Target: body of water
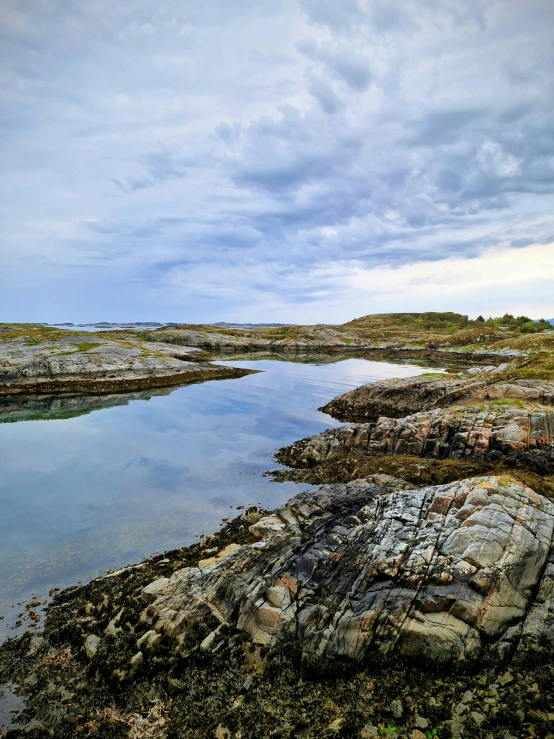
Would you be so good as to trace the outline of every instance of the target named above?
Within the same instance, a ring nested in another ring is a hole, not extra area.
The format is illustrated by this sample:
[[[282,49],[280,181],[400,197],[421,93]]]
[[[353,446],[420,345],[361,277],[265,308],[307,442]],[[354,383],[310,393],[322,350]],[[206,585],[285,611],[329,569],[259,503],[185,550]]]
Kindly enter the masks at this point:
[[[0,543],[0,615],[0,636],[9,635],[20,608],[12,606],[36,593],[44,598],[49,589],[91,579],[107,569],[115,569],[158,552],[194,542],[200,534],[214,532],[224,517],[235,516],[237,506],[256,505],[272,509],[307,486],[273,482],[262,473],[277,466],[271,456],[279,447],[339,424],[316,409],[342,392],[378,379],[425,373],[429,368],[356,359],[320,364],[270,360],[229,361],[225,363],[262,371],[239,379],[208,382],[160,392],[89,399],[62,399],[46,408],[38,400],[29,411],[4,413],[0,420],[19,421],[0,424],[0,508],[2,524]]]

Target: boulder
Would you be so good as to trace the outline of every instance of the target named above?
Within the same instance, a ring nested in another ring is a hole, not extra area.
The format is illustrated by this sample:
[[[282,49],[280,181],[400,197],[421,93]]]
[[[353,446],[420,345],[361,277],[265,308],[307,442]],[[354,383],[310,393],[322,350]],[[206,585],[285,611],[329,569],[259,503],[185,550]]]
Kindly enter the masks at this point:
[[[168,635],[178,649],[186,632],[210,615],[246,633],[255,644],[273,647],[289,639],[297,639],[306,658],[313,660],[404,658],[449,663],[479,659],[486,651],[499,661],[521,651],[554,655],[554,553],[554,504],[510,477],[485,477],[419,489],[407,489],[401,480],[385,486],[370,478],[301,493],[275,512],[283,528],[259,530],[264,537],[229,554],[209,568],[189,567],[175,572],[156,600],[146,608],[141,618],[146,628]]]

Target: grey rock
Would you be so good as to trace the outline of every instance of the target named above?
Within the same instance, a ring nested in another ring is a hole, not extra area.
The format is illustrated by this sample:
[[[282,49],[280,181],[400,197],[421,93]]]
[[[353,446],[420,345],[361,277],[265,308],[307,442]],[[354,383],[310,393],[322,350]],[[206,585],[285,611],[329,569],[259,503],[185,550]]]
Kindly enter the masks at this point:
[[[360,735],[361,739],[372,739],[376,738],[380,736],[379,728],[373,725],[367,724],[362,729]]]
[[[429,725],[429,721],[425,718],[420,716],[416,716],[414,720],[414,724],[416,728],[421,729],[427,729]]]
[[[115,392],[119,389],[136,390],[149,387],[161,387],[181,384],[202,378],[239,376],[247,373],[242,370],[217,366],[189,356],[195,349],[177,351],[165,343],[144,342],[129,336],[119,338],[70,332],[39,338],[21,336],[0,340],[0,396],[36,393],[76,393]]]
[[[164,590],[167,586],[169,582],[169,578],[163,577],[150,583],[142,589],[142,595],[143,599],[148,600],[152,600],[159,596]]]
[[[452,720],[448,720],[444,722],[450,732],[450,734],[453,739],[457,739],[460,737],[464,736],[464,728],[463,724],[458,721]]]
[[[471,711],[470,716],[477,726],[480,726],[486,719],[486,717],[481,713],[475,711]]]
[[[491,404],[485,407],[473,406],[422,412],[401,418],[380,417],[376,422],[355,424],[329,429],[315,436],[304,439],[280,450],[276,456],[281,463],[296,467],[312,467],[351,453],[373,456],[407,455],[441,459],[464,459],[470,457],[490,457],[494,459],[523,459],[532,467],[544,473],[554,469],[554,411],[548,406],[531,406],[527,407],[497,406]]]
[[[88,659],[91,661],[96,654],[100,643],[100,639],[97,635],[91,634],[86,637],[85,642],[85,651]]]
[[[492,401],[510,398],[550,405],[554,402],[554,382],[527,380],[520,380],[510,383],[499,383],[492,372],[482,377],[453,379],[422,377],[400,378],[380,381],[359,387],[335,398],[320,409],[341,421],[354,422],[374,421],[381,416],[396,418],[422,411],[428,411],[438,408],[445,408],[458,404]]]
[[[162,641],[162,635],[154,630],[150,630],[137,640],[137,646],[141,651],[144,647],[152,650],[156,649]]]
[[[144,660],[144,656],[142,651],[139,651],[131,658],[130,663],[133,668],[135,668],[142,664]]]
[[[403,708],[402,704],[400,700],[397,699],[392,701],[390,706],[390,710],[394,718],[398,719],[402,717],[403,713]]]
[[[215,631],[212,631],[206,636],[200,644],[200,649],[203,651],[210,651],[215,645],[217,635]]]
[[[514,623],[523,624],[521,640],[514,641],[514,652],[543,650],[554,654],[554,622],[542,616],[550,614],[551,603],[534,600],[550,588],[550,571],[545,567],[551,555],[554,532],[554,504],[511,478],[485,477],[415,490],[403,490],[404,482],[387,488],[367,480],[327,486],[295,496],[274,514],[282,526],[278,531],[268,530],[257,543],[240,547],[208,568],[190,567],[175,572],[141,618],[172,639],[188,632],[192,624],[214,617],[246,633],[255,644],[273,646],[290,637],[298,639],[308,660],[344,658],[360,661],[370,654],[386,660],[395,654],[446,663],[478,658],[486,644],[500,643]],[[525,639],[529,619],[533,624],[533,639]]]

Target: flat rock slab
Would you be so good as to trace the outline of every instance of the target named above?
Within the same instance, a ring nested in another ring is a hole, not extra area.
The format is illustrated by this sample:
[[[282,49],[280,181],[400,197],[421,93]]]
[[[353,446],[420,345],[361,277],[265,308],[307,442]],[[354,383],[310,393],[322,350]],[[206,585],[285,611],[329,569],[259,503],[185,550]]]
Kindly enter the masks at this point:
[[[191,356],[198,349],[183,347],[172,347],[164,343],[153,343],[127,337],[114,338],[69,332],[60,336],[59,332],[50,338],[47,332],[44,337],[34,335],[3,339],[0,343],[0,395],[63,393],[110,393],[171,386],[200,380],[242,376],[251,371],[214,365]]]

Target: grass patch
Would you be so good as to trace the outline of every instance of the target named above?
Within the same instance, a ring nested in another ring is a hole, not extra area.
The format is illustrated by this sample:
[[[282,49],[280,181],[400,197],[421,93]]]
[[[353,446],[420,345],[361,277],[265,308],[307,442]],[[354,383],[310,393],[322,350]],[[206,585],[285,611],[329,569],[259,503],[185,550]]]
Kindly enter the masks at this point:
[[[83,352],[88,351],[94,348],[101,346],[103,344],[96,342],[82,342],[76,345],[78,353],[79,352]]]

